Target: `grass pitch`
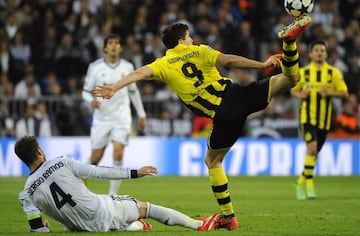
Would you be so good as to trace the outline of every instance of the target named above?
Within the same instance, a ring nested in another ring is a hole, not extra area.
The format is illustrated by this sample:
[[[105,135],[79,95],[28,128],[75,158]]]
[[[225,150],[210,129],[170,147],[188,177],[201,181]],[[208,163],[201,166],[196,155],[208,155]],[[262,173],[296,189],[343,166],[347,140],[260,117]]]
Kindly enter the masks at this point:
[[[318,199],[299,201],[295,200],[294,185],[295,177],[251,177],[240,176],[236,177],[229,177],[229,183],[231,196],[241,228],[235,231],[220,230],[209,232],[198,232],[176,226],[166,226],[152,220],[148,220],[153,226],[153,230],[149,232],[110,232],[109,235],[151,235],[162,236],[173,235],[177,236],[184,235],[189,236],[202,234],[219,236],[226,235],[252,235],[256,236],[289,235],[360,235],[360,176],[344,177],[316,177],[315,181]],[[210,188],[208,177],[148,177],[132,180],[124,180],[120,189],[121,193],[129,194],[140,200],[176,209],[192,217],[207,216],[219,210]],[[1,189],[0,194],[1,203],[0,208],[0,235],[35,235],[28,232],[28,226],[26,218],[18,202],[18,194],[22,189],[26,178],[0,178]],[[104,235],[104,233],[66,233],[54,220],[49,219],[52,231],[49,235]],[[108,180],[90,180],[89,187],[92,191],[99,193],[106,193],[108,189]]]

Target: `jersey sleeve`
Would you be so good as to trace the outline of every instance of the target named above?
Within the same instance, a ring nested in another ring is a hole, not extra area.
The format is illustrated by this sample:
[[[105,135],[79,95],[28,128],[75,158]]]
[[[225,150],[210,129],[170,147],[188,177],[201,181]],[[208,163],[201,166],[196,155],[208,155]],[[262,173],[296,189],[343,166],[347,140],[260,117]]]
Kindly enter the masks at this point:
[[[33,204],[28,193],[27,194],[27,189],[25,189],[21,192],[20,193],[18,197],[20,203],[23,209],[23,210],[28,217],[30,216],[31,217],[39,216],[39,218],[41,213],[40,209],[39,209],[33,205]]]
[[[342,73],[337,69],[335,68],[333,72],[334,88],[337,91],[347,91],[348,89],[343,77]]]
[[[216,64],[217,59],[221,52],[217,50],[216,50],[211,47],[207,45],[201,44],[199,47],[201,55],[204,55],[204,58],[207,62],[208,63],[213,66],[213,65],[217,65]]]
[[[97,166],[85,163],[81,163],[81,162],[72,158],[66,157],[64,157],[64,161],[69,168],[71,168],[76,176],[84,178],[106,179],[130,179],[135,174],[131,174],[135,171],[127,168],[107,167],[101,166]]]
[[[300,74],[300,79],[298,83],[290,90],[294,91],[298,91],[302,90],[303,86],[304,87],[305,82],[304,75],[305,77],[304,73],[304,69],[301,68],[299,72]]]
[[[158,58],[160,59],[157,59],[151,63],[147,65],[153,72],[153,75],[154,73],[153,79],[161,79],[162,58]]]
[[[29,221],[30,231],[33,232],[50,232],[49,228],[46,226],[44,226],[41,215],[41,210],[36,207],[32,202],[30,196],[29,196],[27,188],[26,188],[19,194],[18,198],[21,205],[25,214],[27,215],[28,223]]]
[[[93,68],[92,64],[90,64],[87,71],[85,78],[83,87],[82,96],[84,100],[90,103],[94,98],[92,91],[95,86],[95,80],[92,70],[93,72]]]
[[[137,113],[137,116],[140,118],[144,118],[146,115],[143,104],[142,102],[140,93],[136,85],[136,83],[131,83],[133,84],[128,85],[129,96],[131,101],[134,106]]]

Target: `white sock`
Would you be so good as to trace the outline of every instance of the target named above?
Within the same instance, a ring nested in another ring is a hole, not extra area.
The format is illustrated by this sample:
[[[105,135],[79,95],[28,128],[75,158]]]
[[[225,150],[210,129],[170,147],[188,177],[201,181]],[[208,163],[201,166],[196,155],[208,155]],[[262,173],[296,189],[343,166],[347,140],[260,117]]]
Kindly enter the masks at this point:
[[[144,229],[144,225],[138,221],[134,221],[133,223],[129,225],[126,229],[126,231],[143,231]]]
[[[176,225],[188,228],[195,229],[196,229],[204,223],[200,220],[197,220],[193,219],[186,215],[180,212],[173,209],[160,206],[148,203],[147,204],[147,211],[146,216],[147,218],[151,218],[163,224],[171,226]]]
[[[118,190],[122,180],[110,180],[109,194],[112,195],[116,195],[118,194]],[[123,162],[121,161],[114,160],[113,163],[114,166],[119,168],[123,166]]]

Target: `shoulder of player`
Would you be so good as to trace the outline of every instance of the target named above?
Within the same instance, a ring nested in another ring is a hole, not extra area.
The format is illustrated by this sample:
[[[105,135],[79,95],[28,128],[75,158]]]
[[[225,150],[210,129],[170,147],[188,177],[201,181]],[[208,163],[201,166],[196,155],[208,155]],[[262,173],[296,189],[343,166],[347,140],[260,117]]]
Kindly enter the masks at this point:
[[[90,63],[89,66],[93,66],[105,64],[105,62],[104,58],[100,58]]]
[[[332,73],[342,74],[340,70],[336,67],[332,65],[327,62],[325,62],[323,66],[323,69],[328,71],[332,71]]]
[[[133,64],[131,62],[125,59],[123,59],[121,58],[119,62],[119,64],[121,64],[123,66],[129,66],[130,67],[131,66],[132,68]]]
[[[219,51],[213,48],[209,45],[205,44],[199,44],[201,45],[196,46],[198,45],[193,45],[199,48],[199,50],[203,50],[210,51],[208,50],[213,51]]]

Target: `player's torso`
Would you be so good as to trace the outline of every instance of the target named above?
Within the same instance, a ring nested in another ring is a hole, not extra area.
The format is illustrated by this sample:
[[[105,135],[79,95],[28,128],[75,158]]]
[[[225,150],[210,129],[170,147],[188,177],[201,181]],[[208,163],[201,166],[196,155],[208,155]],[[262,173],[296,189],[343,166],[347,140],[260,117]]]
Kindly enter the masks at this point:
[[[300,72],[302,77],[303,86],[303,90],[309,91],[309,95],[307,99],[303,100],[302,101],[300,109],[300,123],[309,123],[318,127],[321,129],[327,129],[330,127],[332,107],[331,97],[327,96],[322,96],[321,91],[325,88],[329,90],[336,90],[334,80],[334,68],[326,64],[320,68],[316,68],[314,65],[310,64],[311,65],[301,68]]]
[[[128,91],[128,87],[126,87],[118,91],[117,91],[111,99],[103,99],[99,98],[98,101],[101,103],[100,108],[95,110],[94,118],[94,122],[106,122],[110,123],[122,121],[126,123],[131,123],[130,108],[130,103]],[[106,63],[103,59],[96,64],[95,63],[92,72],[95,79],[95,85],[107,85],[114,84],[132,71],[132,67],[130,63],[124,60],[120,60],[119,63],[112,65]]]
[[[76,177],[71,169],[62,158],[58,158],[46,162],[30,176],[27,182],[28,191],[35,205],[45,213],[73,230],[85,229],[89,227],[89,223],[93,220],[95,215],[100,211],[98,198],[86,188],[78,177]]]
[[[218,94],[225,89],[225,85],[218,82],[222,78],[215,66],[217,54],[211,54],[211,50],[206,51],[198,46],[184,46],[179,48],[177,47],[173,50],[168,50],[165,56],[156,62],[161,69],[159,76],[163,81],[167,83],[186,105],[199,109],[203,112],[208,113],[205,115],[212,116],[214,111],[207,111],[213,109],[211,105],[218,106],[222,98]],[[203,101],[208,101],[209,107],[205,107],[205,103],[199,104]]]

